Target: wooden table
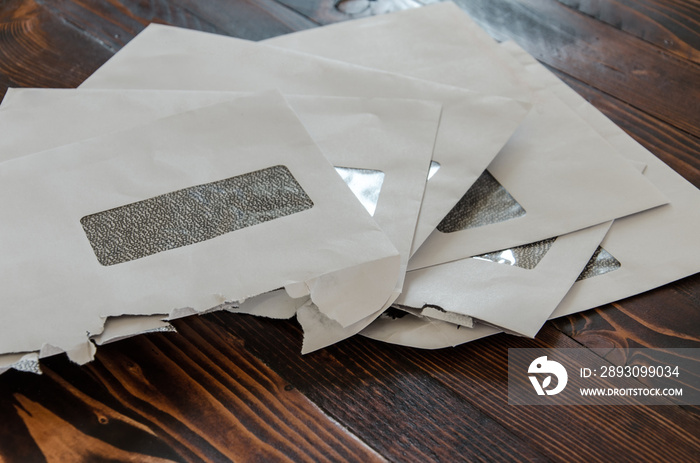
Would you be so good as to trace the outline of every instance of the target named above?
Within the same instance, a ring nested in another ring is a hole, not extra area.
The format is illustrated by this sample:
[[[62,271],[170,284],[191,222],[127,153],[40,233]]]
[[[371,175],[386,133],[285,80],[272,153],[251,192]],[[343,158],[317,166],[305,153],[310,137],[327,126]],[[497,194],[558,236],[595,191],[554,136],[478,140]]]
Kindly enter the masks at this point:
[[[426,351],[396,347],[357,337],[307,356],[300,356],[301,332],[295,322],[273,321],[221,312],[175,322],[180,334],[151,334],[101,347],[94,362],[80,368],[61,356],[45,359],[42,377],[13,371],[0,376],[0,461],[292,461],[465,461],[486,460],[585,461],[700,461],[700,408],[675,406],[629,406],[527,407],[507,405],[507,348],[511,347],[700,347],[700,274],[647,293],[546,324],[535,340],[500,335],[453,349]],[[666,0],[461,0],[457,2],[499,39],[510,37],[555,71],[563,80],[693,184],[700,187],[700,4],[696,1]],[[256,40],[347,19],[330,0],[207,0],[98,1],[94,0],[0,0],[0,88],[77,86],[149,23],[153,21]],[[411,0],[372,2],[375,7],[413,4]]]

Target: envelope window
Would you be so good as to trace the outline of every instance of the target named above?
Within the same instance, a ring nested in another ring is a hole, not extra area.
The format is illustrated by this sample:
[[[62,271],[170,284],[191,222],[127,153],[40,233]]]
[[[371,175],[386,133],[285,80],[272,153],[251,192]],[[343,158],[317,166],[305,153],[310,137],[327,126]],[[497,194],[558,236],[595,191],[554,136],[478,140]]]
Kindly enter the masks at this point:
[[[314,204],[286,166],[279,165],[210,183],[190,187],[83,217],[81,224],[99,262],[106,266],[119,264],[162,252],[208,240],[224,234],[310,209]]]
[[[385,176],[384,172],[377,170],[354,168],[342,167],[336,166],[335,169],[358,199],[370,214],[374,216]]]
[[[621,263],[616,258],[603,248],[599,246],[576,281],[580,281],[614,271],[621,267]]]
[[[445,233],[451,233],[501,222],[524,216],[526,212],[523,208],[510,194],[488,171],[484,172],[461,199],[437,226],[438,231]]]
[[[430,165],[427,179],[430,180],[438,171],[441,167],[440,163],[433,161],[432,160]]]
[[[509,265],[526,269],[534,269],[544,257],[553,244],[556,239],[556,237],[516,247],[475,256],[473,258],[497,263]]]

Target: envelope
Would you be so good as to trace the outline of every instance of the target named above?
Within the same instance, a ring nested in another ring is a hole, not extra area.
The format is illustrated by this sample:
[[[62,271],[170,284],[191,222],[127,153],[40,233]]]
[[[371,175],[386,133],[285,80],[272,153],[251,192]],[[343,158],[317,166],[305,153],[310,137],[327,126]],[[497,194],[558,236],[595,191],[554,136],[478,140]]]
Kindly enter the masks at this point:
[[[379,195],[370,206],[374,219],[401,253],[401,264],[395,292],[384,305],[389,306],[401,291],[412,240],[422,197],[441,107],[428,101],[300,96],[287,96],[288,100],[325,155],[347,176],[348,172],[361,179],[381,177]],[[10,89],[0,107],[0,161],[95,135],[145,123],[157,118],[231,99],[242,94],[230,92],[126,90]],[[291,318],[309,298],[291,299],[283,289],[222,306],[231,311],[275,318]],[[125,337],[128,330],[128,319],[133,318],[132,335],[166,328],[167,313],[159,316],[108,318],[102,333],[94,338],[98,345]],[[329,337],[324,326],[305,324],[305,347],[314,346],[313,350],[338,341],[337,337]],[[354,192],[367,202],[374,186],[364,181],[366,187]],[[319,312],[315,305],[304,309]],[[110,108],[109,113],[103,115],[103,108]],[[40,131],[41,137],[31,135]]]
[[[569,234],[514,248],[499,251],[408,272],[402,294],[395,302],[396,306],[420,309],[420,315],[471,328],[473,319],[509,332],[533,338],[573,285],[605,236],[612,223],[608,222]]]
[[[550,319],[572,314],[628,297],[696,273],[700,270],[700,247],[697,242],[697,230],[700,225],[700,191],[640,145],[616,125],[514,43],[507,42],[500,45],[501,49],[511,54],[529,71],[523,75],[533,87],[552,91],[598,132],[639,170],[643,172],[670,200],[670,204],[614,221],[602,243],[572,287],[551,315]],[[373,323],[361,333],[375,339],[406,345],[413,345],[409,332],[428,331],[434,321],[427,317],[413,317],[403,333],[403,325],[383,316],[375,330]],[[446,347],[455,344],[450,339],[436,347]],[[465,343],[471,340],[464,332],[460,331]]]
[[[265,44],[356,64],[370,68],[379,69],[417,78],[489,94],[496,94],[519,100],[529,101],[532,91],[522,81],[517,71],[493,62],[511,59],[506,53],[493,53],[494,40],[469,18],[467,14],[450,0],[426,6],[332,24],[282,35],[263,40]]]
[[[117,132],[0,163],[0,187],[6,199],[0,207],[4,219],[0,226],[0,288],[4,309],[0,353],[45,356],[63,352],[79,364],[90,360],[95,350],[89,338],[102,332],[106,318],[127,314],[136,315],[169,314],[170,319],[206,311],[228,301],[240,300],[282,287],[296,295],[303,292],[329,317],[347,326],[383,306],[394,290],[400,262],[398,252],[319,150],[282,96],[273,91],[186,112],[121,132]]]
[[[476,93],[447,86],[360,67],[238,39],[167,26],[151,24],[116,54],[82,84],[81,88],[110,88],[255,91],[276,88],[287,94],[399,98],[439,101],[444,106],[433,157],[437,170],[426,189],[412,248],[417,248],[476,180],[514,131],[529,109],[529,105],[506,98]]]
[[[571,232],[666,203],[667,199],[634,169],[592,128],[547,89],[532,89],[518,77],[524,70],[506,66],[503,58],[510,58],[453,3],[442,3],[423,8],[341,23],[277,37],[265,41],[276,46],[317,54],[362,65],[502,95],[531,99],[534,108],[485,173],[440,224],[411,259],[409,270],[418,269],[487,252],[518,246]]]
[[[599,111],[516,45],[512,43],[504,43],[502,47],[518,59],[529,71],[534,84],[553,91],[619,150],[630,162],[647,164],[643,174],[670,200],[669,204],[655,209],[616,220],[600,246],[618,264],[606,267],[606,271],[600,271],[576,282],[551,317],[558,317],[586,310],[634,295],[700,272],[700,244],[697,237],[700,226],[700,191],[681,176],[634,140]]]
[[[417,100],[350,98],[287,95],[287,100],[325,156],[336,168],[401,254],[402,261],[395,293],[400,293],[423,195],[441,111],[440,105],[434,102]],[[108,90],[63,89],[9,89],[0,107],[0,162],[20,156],[152,121],[158,118],[240,97],[242,93],[201,91]],[[41,131],[42,137],[34,136]]]
[[[482,324],[476,323],[470,328],[420,315],[397,309],[390,309],[384,313],[371,324],[361,331],[361,335],[376,340],[393,344],[424,349],[438,349],[452,347],[502,332],[499,329]]]

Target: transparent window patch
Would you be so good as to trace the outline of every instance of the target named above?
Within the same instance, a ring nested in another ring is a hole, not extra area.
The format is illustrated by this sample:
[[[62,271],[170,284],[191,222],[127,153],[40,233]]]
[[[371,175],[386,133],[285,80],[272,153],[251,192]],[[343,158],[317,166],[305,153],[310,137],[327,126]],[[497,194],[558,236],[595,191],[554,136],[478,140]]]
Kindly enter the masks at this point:
[[[579,281],[596,276],[611,272],[621,267],[621,263],[605,249],[599,246],[576,281]]]
[[[431,161],[431,162],[427,179],[430,180],[437,172],[440,168],[441,166],[438,162],[434,161]]]
[[[474,184],[440,223],[436,228],[443,233],[450,233],[505,221],[523,216],[527,213],[522,207],[508,192],[488,171],[484,171]]]
[[[161,252],[208,240],[230,232],[310,209],[314,204],[286,166],[276,166],[206,184],[191,187],[83,217],[81,223],[88,239],[100,263],[107,266],[130,261]]]
[[[534,269],[550,249],[556,238],[549,239],[504,250],[484,254],[472,257],[475,259],[483,260],[503,264],[514,266],[526,269]]]
[[[335,169],[368,212],[373,216],[375,212],[385,175],[384,172],[377,170],[340,167],[336,166]]]

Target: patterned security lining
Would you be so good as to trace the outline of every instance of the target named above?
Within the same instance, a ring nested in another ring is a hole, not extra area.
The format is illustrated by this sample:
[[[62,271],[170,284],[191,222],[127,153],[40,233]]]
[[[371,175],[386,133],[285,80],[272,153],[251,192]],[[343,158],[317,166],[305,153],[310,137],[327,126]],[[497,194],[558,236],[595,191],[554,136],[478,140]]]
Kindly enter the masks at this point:
[[[336,166],[335,168],[338,173],[357,198],[370,214],[374,216],[385,176],[384,172],[377,170],[342,167]]]
[[[39,360],[35,358],[25,358],[9,366],[13,369],[18,371],[37,374],[41,375],[42,373],[39,363]]]
[[[599,246],[576,281],[579,281],[596,276],[611,272],[621,267],[621,263],[605,249]]]
[[[230,232],[310,209],[314,204],[287,168],[280,165],[214,182],[180,190],[83,217],[80,221],[100,264],[107,266],[126,262],[154,254],[211,239]]]
[[[518,267],[526,269],[534,269],[550,249],[556,238],[552,238],[517,247],[476,256],[473,256],[474,259],[484,260]]]
[[[488,171],[484,171],[474,184],[440,223],[436,228],[443,233],[450,233],[505,221],[523,216],[527,213],[522,207],[508,192]]]

